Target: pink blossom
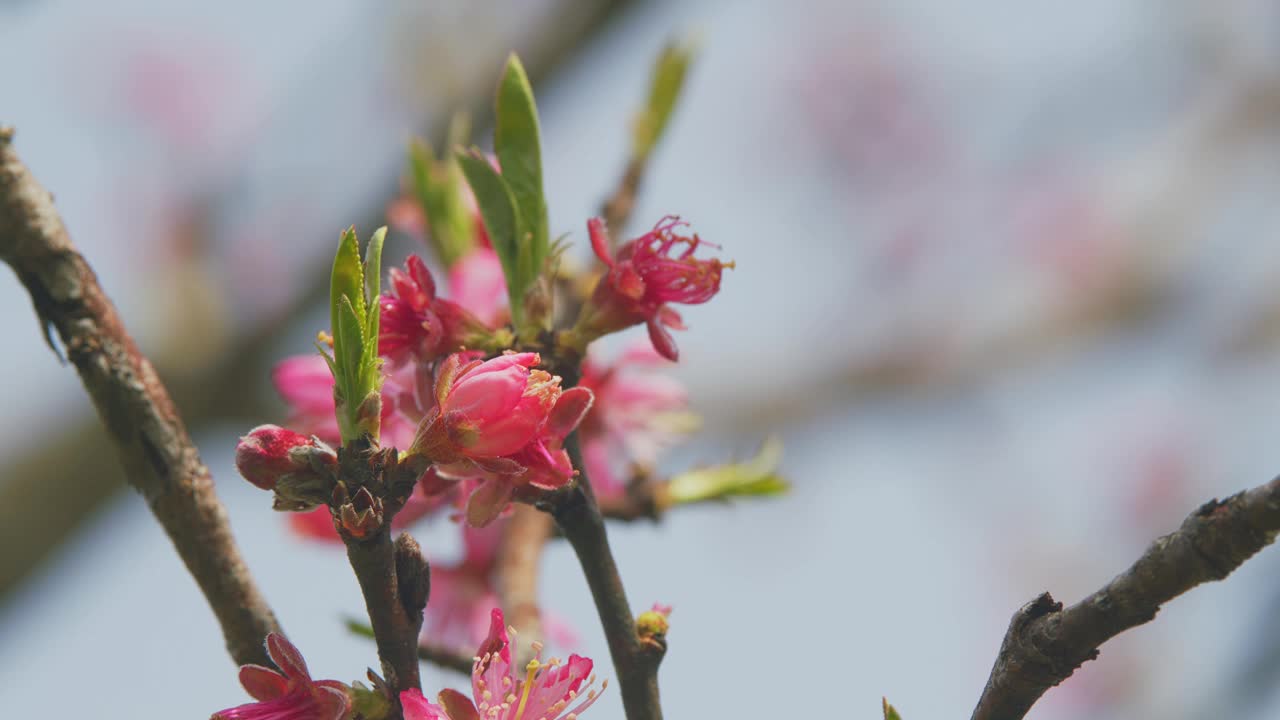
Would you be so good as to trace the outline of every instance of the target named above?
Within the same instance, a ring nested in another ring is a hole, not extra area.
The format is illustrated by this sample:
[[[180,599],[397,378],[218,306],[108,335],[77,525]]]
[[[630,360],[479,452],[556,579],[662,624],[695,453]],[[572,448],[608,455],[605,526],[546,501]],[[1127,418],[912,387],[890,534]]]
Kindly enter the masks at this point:
[[[435,406],[422,426],[412,448],[432,460],[439,474],[459,479],[480,477],[485,479],[468,500],[467,520],[477,527],[492,521],[509,502],[516,486],[527,485],[543,489],[554,489],[569,483],[574,473],[562,441],[580,422],[592,403],[591,391],[585,388],[560,389],[560,377],[534,368],[541,361],[538,353],[508,353],[489,360],[464,362],[463,355],[455,354],[442,363],[434,383]]]
[[[480,247],[471,251],[451,267],[448,278],[450,293],[454,300],[489,326],[496,326],[506,323],[509,318],[507,306],[507,290],[504,272],[496,252],[488,247]]]
[[[221,711],[213,715],[211,720],[345,720],[350,717],[351,703],[348,686],[333,680],[312,680],[304,660],[297,648],[281,635],[272,633],[267,636],[266,647],[269,655],[280,671],[253,664],[241,666],[239,675],[242,686],[257,701]]]
[[[421,258],[410,254],[404,271],[394,267],[390,272],[391,293],[381,296],[379,352],[394,365],[400,365],[412,358],[422,362],[432,361],[446,353],[458,351],[464,346],[481,344],[490,333],[490,328],[457,303],[438,297],[433,277]]]
[[[500,521],[479,529],[463,525],[463,558],[455,564],[431,563],[431,596],[426,609],[422,638],[425,643],[446,648],[470,651],[483,642],[489,630],[491,609],[500,605],[497,590],[498,552],[507,523]],[[564,647],[576,644],[576,636],[568,624],[553,614],[543,611],[542,622],[544,633],[553,644]]]
[[[592,660],[573,654],[565,661],[553,658],[545,662],[541,660],[541,647],[535,645],[536,657],[523,670],[511,667],[515,643],[510,640],[502,612],[495,608],[491,614],[489,635],[478,650],[472,673],[472,699],[449,689],[439,694],[442,707],[427,702],[418,691],[405,691],[400,696],[406,720],[467,720],[482,718],[486,720],[554,720],[577,717],[595,702],[600,694],[592,687],[594,680]],[[602,682],[601,691],[608,685]],[[580,699],[576,706],[569,706]]]
[[[696,235],[689,237],[677,234],[676,230],[685,224],[669,215],[657,223],[652,231],[621,246],[615,257],[610,251],[603,220],[595,217],[587,222],[593,249],[608,270],[598,283],[579,323],[580,330],[593,337],[642,323],[646,323],[652,344],[659,353],[673,361],[678,359],[678,350],[667,328],[685,330],[681,316],[667,303],[700,304],[709,301],[719,290],[723,268],[733,266],[716,259],[697,259],[692,256],[703,241]],[[676,246],[684,246],[683,251],[673,255]]]
[[[623,462],[644,467],[655,463],[661,451],[673,444],[678,437],[691,431],[697,426],[698,417],[687,410],[687,390],[672,377],[649,372],[634,372],[666,365],[667,361],[648,345],[638,345],[626,350],[611,366],[590,355],[583,363],[580,385],[593,391],[595,400],[580,429],[584,463],[595,490],[602,495],[620,494],[625,490],[625,480],[618,475]]]
[[[323,358],[319,353],[289,357],[277,364],[272,373],[272,378],[277,390],[290,409],[286,424],[296,431],[316,436],[329,443],[341,443],[341,438],[336,419],[333,395],[334,380]],[[384,446],[406,448],[412,441],[418,420],[413,405],[404,403],[405,388],[413,384],[407,373],[391,373],[383,383],[382,397],[381,441]]]

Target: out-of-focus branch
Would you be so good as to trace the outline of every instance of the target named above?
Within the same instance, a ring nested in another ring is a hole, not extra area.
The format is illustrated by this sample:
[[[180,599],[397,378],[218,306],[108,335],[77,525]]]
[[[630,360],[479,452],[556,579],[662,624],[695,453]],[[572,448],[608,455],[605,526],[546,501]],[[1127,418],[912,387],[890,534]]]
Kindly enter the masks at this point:
[[[278,623],[250,575],[231,534],[225,510],[216,495],[210,473],[203,464],[172,401],[148,360],[141,354],[84,258],[76,251],[53,205],[51,195],[34,179],[12,148],[13,130],[0,128],[0,258],[10,265],[30,293],[47,343],[56,351],[50,330],[55,331],[90,395],[133,486],[144,497],[209,602],[223,630],[229,652],[237,663],[269,663],[263,644],[266,634],[279,631]],[[75,495],[78,489],[60,478],[59,495]],[[88,460],[100,467],[100,456]],[[41,517],[27,506],[23,512]]]
[[[1068,678],[1084,662],[1097,658],[1099,645],[1123,631],[1152,620],[1162,604],[1200,584],[1224,578],[1273,540],[1280,531],[1280,477],[1266,484],[1219,501],[1210,501],[1191,514],[1177,531],[1157,539],[1131,567],[1102,588],[1066,610],[1046,592],[1018,610],[1010,624],[986,686],[972,716],[973,720],[1020,720],[1047,690]]]
[[[11,470],[0,484],[0,546],[25,548],[23,553],[0,553],[0,600],[109,497],[124,485],[124,477],[112,468],[104,468],[98,459],[106,447],[93,421],[86,419],[67,422],[61,433],[49,433],[6,462]],[[268,355],[274,340],[301,314],[322,304],[328,293],[328,257],[315,257],[315,268],[303,271],[316,282],[300,293],[289,305],[237,340],[205,371],[172,380],[171,394],[192,429],[218,420],[261,421],[274,408],[246,378],[264,377],[274,359]],[[626,0],[581,0],[570,11],[560,13],[519,48],[532,82],[551,75],[618,10],[628,4]],[[473,94],[460,100],[480,123],[491,113],[491,87],[487,81],[471,89]],[[69,499],[63,490],[65,478],[77,478],[77,496]],[[382,205],[366,215],[375,218],[362,226],[384,225]],[[437,119],[431,134],[442,134],[448,119],[447,112]],[[31,507],[45,508],[43,513],[28,512]],[[392,196],[393,183],[388,183],[388,197]],[[164,358],[158,360],[163,371]]]
[[[516,504],[513,509],[513,515],[507,523],[498,550],[496,575],[498,579],[496,588],[500,604],[510,625],[530,641],[543,639],[540,607],[538,601],[538,582],[544,549],[553,532],[554,523],[550,516],[526,505]],[[534,654],[532,642],[523,642],[518,646],[523,656],[513,661],[519,666],[527,664]]]
[[[641,642],[616,563],[609,545],[605,524],[584,468],[576,432],[568,438],[566,446],[574,466],[579,471],[578,480],[568,488],[549,495],[538,502],[538,508],[551,514],[563,535],[568,539],[580,562],[600,618],[617,675],[627,720],[661,720],[662,716],[657,679],[657,671],[666,647]]]

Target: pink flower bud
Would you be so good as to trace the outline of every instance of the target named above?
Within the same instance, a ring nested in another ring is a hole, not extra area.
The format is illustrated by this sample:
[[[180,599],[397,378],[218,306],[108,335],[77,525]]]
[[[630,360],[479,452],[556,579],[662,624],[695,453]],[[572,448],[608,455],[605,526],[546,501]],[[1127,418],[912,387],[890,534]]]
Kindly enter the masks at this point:
[[[283,476],[293,473],[311,471],[313,453],[308,450],[321,450],[320,457],[324,457],[333,452],[314,438],[274,425],[263,425],[253,429],[248,435],[241,438],[236,449],[236,466],[244,478],[261,489],[273,490]]]

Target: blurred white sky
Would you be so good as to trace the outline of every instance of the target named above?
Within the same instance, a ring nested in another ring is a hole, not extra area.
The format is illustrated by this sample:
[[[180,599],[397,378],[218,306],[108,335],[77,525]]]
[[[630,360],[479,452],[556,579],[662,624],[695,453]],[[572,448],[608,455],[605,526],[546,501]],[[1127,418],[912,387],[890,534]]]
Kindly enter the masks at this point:
[[[1068,603],[1102,584],[1201,501],[1263,482],[1275,474],[1280,365],[1264,320],[1277,305],[1276,112],[1240,111],[1276,81],[1278,25],[1266,2],[1000,0],[781,4],[762,2],[659,3],[631,10],[550,83],[539,88],[552,225],[582,243],[584,222],[616,179],[650,59],[673,32],[699,29],[704,49],[636,211],[637,227],[676,212],[738,263],[715,302],[685,314],[691,329],[677,337],[695,405],[731,427],[679,452],[671,467],[746,452],[765,429],[781,425],[795,494],[775,503],[676,512],[663,526],[612,530],[632,605],[675,604],[671,648],[660,675],[668,717],[876,717],[884,694],[909,718],[964,717],[977,699],[1012,610],[1046,588]],[[18,125],[20,151],[54,192],[74,235],[135,327],[162,328],[146,264],[113,203],[133,192],[124,179],[152,176],[159,197],[187,174],[183,157],[209,173],[249,174],[230,204],[276,261],[298,242],[322,247],[384,188],[418,109],[377,104],[399,93],[390,66],[406,56],[377,50],[404,4],[318,3],[302,14],[250,4],[169,10],[141,0],[111,9],[110,27],[146,27],[157,43],[203,53],[201,41],[248,69],[227,91],[244,94],[251,147],[210,159],[207,147],[161,153],[141,170],[119,167],[135,148],[117,123],[107,123],[83,76],[118,49],[88,3],[27,3],[0,10],[0,120]],[[243,700],[210,613],[139,500],[123,497],[0,613],[0,704],[15,713],[124,717],[199,717]],[[1202,588],[1170,605],[1155,623],[1118,639],[1031,714],[1036,718],[1201,717],[1206,707],[1234,707],[1221,695],[1245,658],[1280,632],[1259,622],[1272,612],[1280,552],[1268,551],[1223,584]],[[337,621],[362,607],[342,554],[288,537],[265,496],[238,480],[230,461],[237,427],[199,436],[253,568],[316,675],[351,680],[375,659],[370,643],[344,635]],[[8,423],[52,423],[85,407],[77,380],[40,345],[20,286],[0,282],[10,352],[0,355]],[[568,547],[554,547],[543,584],[545,605],[576,621],[587,653],[612,675],[587,591]],[[1113,289],[1150,286],[1155,307],[1127,324]],[[917,381],[895,385],[875,372],[887,358],[919,370]],[[426,529],[424,547],[447,554],[457,544],[449,527]],[[590,713],[622,717],[615,688]],[[1276,700],[1232,716],[1275,717]],[[429,670],[428,685],[464,683]],[[360,136],[359,149],[332,139]],[[70,49],[62,38],[94,38]],[[223,261],[242,261],[233,243]]]

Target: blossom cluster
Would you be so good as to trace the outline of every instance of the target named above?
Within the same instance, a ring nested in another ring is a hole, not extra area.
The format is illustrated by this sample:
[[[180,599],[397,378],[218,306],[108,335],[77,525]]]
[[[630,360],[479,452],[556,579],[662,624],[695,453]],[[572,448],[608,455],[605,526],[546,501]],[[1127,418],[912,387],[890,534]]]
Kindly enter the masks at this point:
[[[555,658],[542,660],[542,647],[535,642],[534,656],[520,673],[514,659],[517,655],[513,629],[507,627],[501,610],[494,608],[489,617],[489,631],[477,650],[471,672],[472,696],[450,689],[442,690],[434,704],[416,687],[398,693],[404,720],[554,720],[575,718],[593,704],[607,686],[606,680],[596,690],[592,659],[573,654],[565,661]],[[384,712],[376,693],[357,683],[350,685],[334,680],[313,680],[299,650],[282,635],[273,633],[265,640],[269,655],[279,670],[251,664],[240,667],[241,684],[254,701],[214,713],[211,720],[351,720],[363,705],[370,704]]]

